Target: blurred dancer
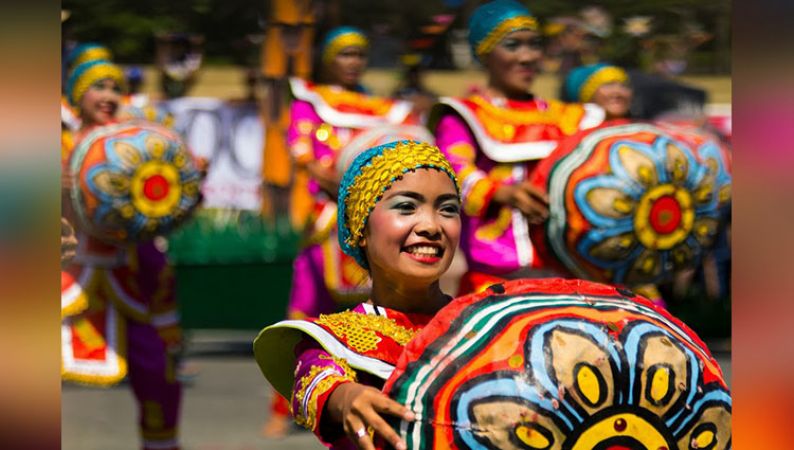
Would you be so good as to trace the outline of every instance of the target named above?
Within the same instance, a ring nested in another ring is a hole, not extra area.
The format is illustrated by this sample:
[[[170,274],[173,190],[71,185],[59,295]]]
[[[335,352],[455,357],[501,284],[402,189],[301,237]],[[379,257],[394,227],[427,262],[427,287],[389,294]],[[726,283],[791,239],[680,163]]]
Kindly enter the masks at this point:
[[[185,96],[197,79],[198,72],[203,62],[203,51],[204,37],[197,35],[189,35],[181,33],[165,33],[156,35],[156,54],[157,66],[160,72],[160,80],[161,90],[164,98],[169,99]]]
[[[629,118],[633,93],[628,75],[622,68],[604,63],[599,63],[578,67],[573,69],[564,82],[565,101],[596,104],[605,111],[605,120]]]
[[[603,109],[605,113],[605,121],[627,121],[630,117],[630,109],[633,93],[628,75],[622,68],[604,63],[598,63],[573,68],[563,83],[564,98],[568,101],[594,104]],[[631,286],[634,291],[649,299],[655,304],[662,307],[666,307],[666,303],[658,287],[653,284],[644,284],[636,286]]]
[[[436,134],[437,143],[457,172],[462,184],[463,212],[463,229],[461,248],[466,257],[468,271],[462,278],[458,295],[483,289],[496,280],[546,275],[530,240],[528,227],[541,225],[548,216],[547,196],[525,181],[539,159],[546,157],[563,137],[599,124],[603,118],[603,111],[598,108],[542,99],[533,95],[530,90],[543,55],[543,46],[536,19],[523,5],[513,0],[497,0],[479,6],[471,16],[469,37],[472,51],[487,69],[489,85],[480,93],[464,98],[442,98],[431,113],[429,127]]]
[[[173,275],[164,254],[151,242],[122,246],[105,243],[83,233],[78,229],[78,246],[72,263],[62,271],[61,309],[62,313],[62,379],[94,386],[112,386],[128,376],[137,403],[142,449],[178,449],[177,426],[181,396],[181,386],[175,376],[176,358],[181,345],[181,331],[177,316]],[[76,144],[94,128],[115,122],[125,84],[123,72],[117,65],[105,60],[95,60],[76,65],[70,73],[65,93],[80,117],[81,125],[75,139]],[[63,181],[63,214],[76,226],[69,196],[73,181],[66,176]],[[71,154],[71,148],[63,154],[64,174],[70,173],[67,168]]]

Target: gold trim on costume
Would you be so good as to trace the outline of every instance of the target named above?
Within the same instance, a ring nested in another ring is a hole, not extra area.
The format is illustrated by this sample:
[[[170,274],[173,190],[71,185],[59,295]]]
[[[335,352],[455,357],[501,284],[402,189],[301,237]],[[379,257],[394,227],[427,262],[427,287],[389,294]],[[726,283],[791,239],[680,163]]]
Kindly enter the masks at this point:
[[[332,85],[320,85],[314,87],[314,91],[332,108],[337,109],[341,106],[352,106],[371,111],[375,116],[385,116],[391,109],[394,105],[394,101],[390,99],[368,95],[358,92],[344,90]],[[317,136],[318,140],[325,141],[318,136]],[[330,127],[327,123],[323,125]]]
[[[61,376],[65,380],[93,386],[108,387],[119,383],[127,374],[127,363],[126,358],[127,352],[126,321],[110,304],[105,312],[106,328],[105,335],[101,336],[106,348],[106,359],[102,361],[95,361],[75,360],[71,346],[72,334],[72,324],[76,321],[88,321],[87,317],[79,316],[64,319],[62,326],[62,343]]]
[[[410,329],[397,324],[394,319],[383,316],[368,315],[350,311],[320,316],[314,323],[327,327],[337,336],[345,338],[349,347],[360,353],[365,353],[376,349],[381,340],[380,335],[391,338],[400,345],[406,345],[414,336],[416,331]]]
[[[293,403],[298,403],[300,411],[292,411],[293,416],[297,424],[312,431],[317,424],[317,403],[319,397],[340,382],[357,381],[357,374],[344,360],[337,358],[333,358],[334,362],[338,364],[345,373],[341,375],[337,368],[332,366],[312,366],[307,374],[302,377],[299,382],[300,388],[294,394],[294,402],[290,402],[290,409],[293,409]],[[318,382],[314,383],[314,379],[322,377]],[[307,401],[306,397],[307,393],[309,397]],[[328,373],[324,377],[323,373]]]

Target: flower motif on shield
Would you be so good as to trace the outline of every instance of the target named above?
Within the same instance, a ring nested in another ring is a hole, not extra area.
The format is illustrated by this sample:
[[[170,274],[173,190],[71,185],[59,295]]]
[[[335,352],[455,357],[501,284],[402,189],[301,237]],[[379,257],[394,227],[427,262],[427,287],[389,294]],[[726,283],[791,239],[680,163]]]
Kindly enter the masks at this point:
[[[146,235],[166,229],[185,216],[198,201],[200,176],[195,169],[187,151],[177,139],[146,129],[139,129],[110,138],[102,143],[106,159],[90,168],[87,173],[86,181],[89,192],[97,198],[98,204],[91,221],[95,224],[103,224],[104,228],[117,231],[118,238],[125,239],[132,236]]]
[[[719,224],[720,208],[730,195],[730,181],[716,145],[709,142],[700,147],[697,157],[686,144],[661,135],[650,144],[633,141],[615,141],[608,152],[610,173],[582,180],[575,188],[574,197],[577,205],[592,227],[577,244],[577,250],[587,261],[610,272],[615,282],[631,284],[659,281],[663,273],[675,269],[691,266],[702,254],[702,249],[712,244]]]
[[[624,327],[616,337],[607,328],[584,320],[559,319],[534,327],[525,343],[523,372],[508,371],[480,376],[466,383],[452,405],[453,421],[464,425],[459,429],[460,448],[488,448],[548,450],[612,449],[653,450],[731,449],[731,396],[718,381],[705,379],[703,357],[674,337],[665,329],[650,322],[636,321]]]

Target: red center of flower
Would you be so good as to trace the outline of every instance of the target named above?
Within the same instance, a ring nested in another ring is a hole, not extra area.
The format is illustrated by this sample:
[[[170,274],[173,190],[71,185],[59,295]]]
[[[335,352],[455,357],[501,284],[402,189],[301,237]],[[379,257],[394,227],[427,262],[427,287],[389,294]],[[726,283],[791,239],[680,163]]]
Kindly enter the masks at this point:
[[[673,196],[667,195],[659,198],[655,201],[651,207],[649,220],[652,228],[659,234],[667,234],[671,233],[677,229],[681,223],[682,213],[681,206]]]
[[[152,201],[157,201],[161,200],[167,196],[169,191],[169,184],[165,177],[158,174],[148,177],[143,184],[143,193],[146,198]]]

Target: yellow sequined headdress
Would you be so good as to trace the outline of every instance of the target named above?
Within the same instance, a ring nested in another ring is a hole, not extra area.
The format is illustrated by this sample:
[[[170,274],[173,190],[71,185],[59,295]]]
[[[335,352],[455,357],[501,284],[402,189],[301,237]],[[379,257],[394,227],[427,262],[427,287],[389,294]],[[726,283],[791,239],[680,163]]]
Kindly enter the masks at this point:
[[[338,27],[330,31],[326,37],[323,43],[321,52],[323,63],[327,64],[331,62],[336,55],[345,47],[358,47],[367,48],[369,44],[368,40],[363,32],[355,27],[344,26]]]
[[[96,43],[84,43],[76,47],[67,55],[66,59],[67,67],[70,69],[74,68],[79,65],[87,62],[99,60],[105,60],[112,61],[112,52],[106,47]]]
[[[338,217],[339,243],[344,252],[355,259],[362,267],[369,268],[363,251],[359,245],[363,236],[367,221],[373,208],[395,181],[399,179],[407,172],[422,168],[432,168],[445,172],[452,180],[459,194],[460,188],[454,171],[438,147],[425,143],[405,140],[390,143],[371,148],[358,155],[346,171],[340,184],[338,199]]]
[[[598,63],[579,67],[573,69],[565,79],[564,84],[566,101],[575,102],[590,102],[597,89],[603,85],[611,83],[627,83],[630,81],[628,75],[622,68],[604,63]]]
[[[478,59],[491,52],[506,35],[519,30],[538,30],[538,21],[523,4],[513,0],[495,0],[479,6],[472,14],[469,21],[469,41],[472,51]]]
[[[107,60],[94,60],[76,66],[71,72],[66,85],[66,96],[72,106],[79,106],[80,100],[92,84],[104,79],[113,79],[122,89],[126,86],[126,81],[122,69],[118,66]]]

